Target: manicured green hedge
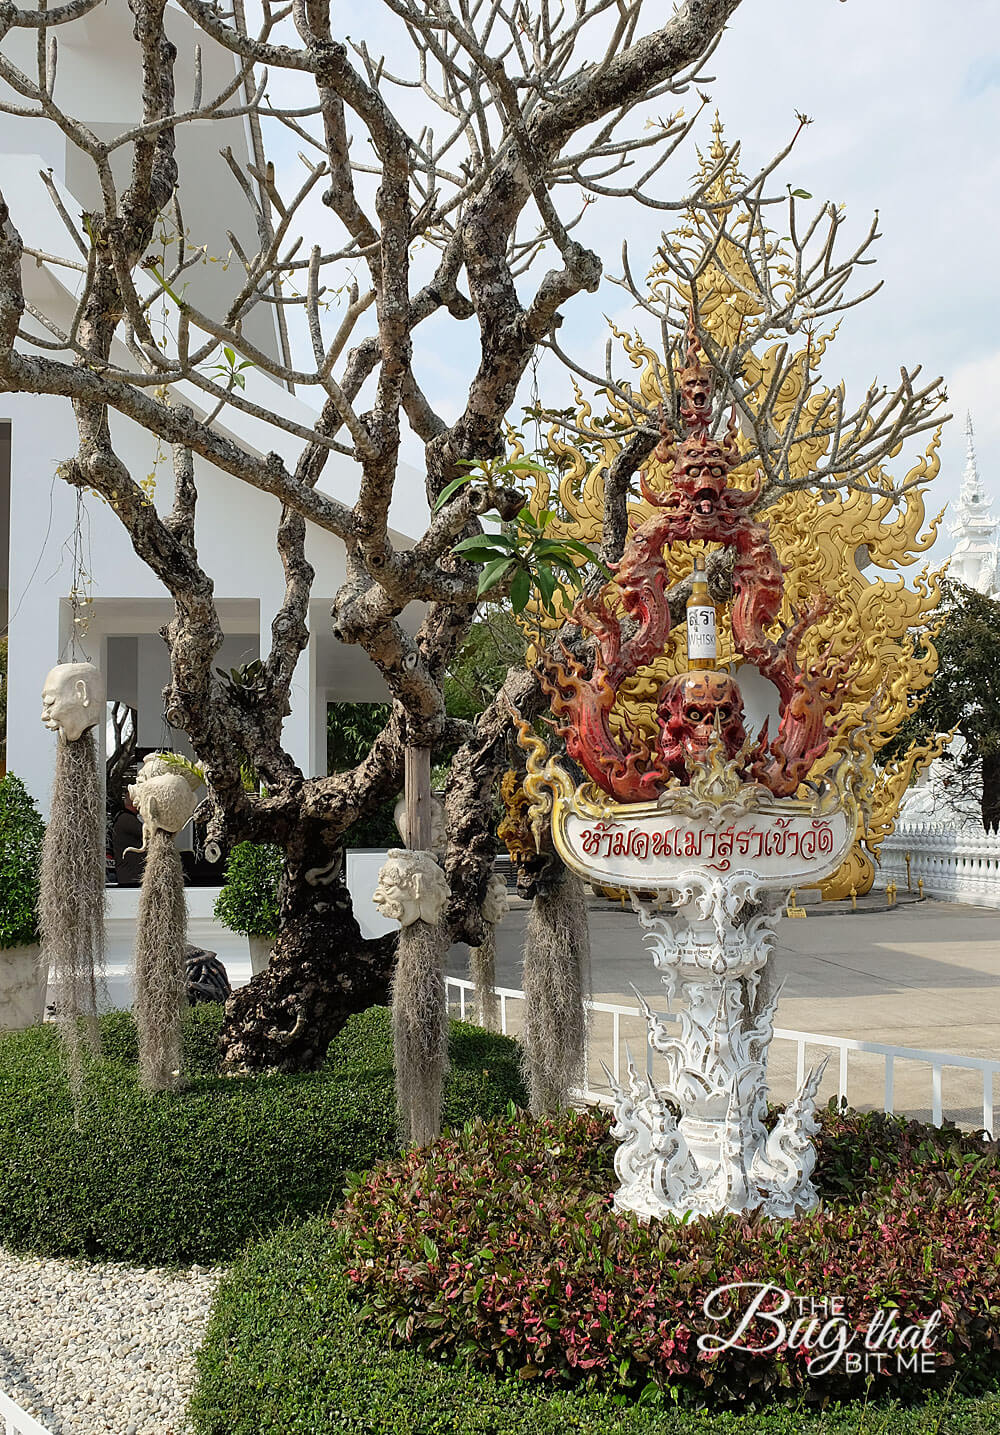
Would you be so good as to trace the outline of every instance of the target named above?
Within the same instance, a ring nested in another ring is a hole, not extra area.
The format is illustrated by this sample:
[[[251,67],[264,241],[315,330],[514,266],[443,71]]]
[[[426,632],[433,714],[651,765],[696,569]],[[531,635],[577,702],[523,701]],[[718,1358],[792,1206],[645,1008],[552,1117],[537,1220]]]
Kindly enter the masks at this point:
[[[376,1008],[352,1019],[334,1043],[324,1069],[307,1075],[222,1078],[215,1075],[221,1008],[203,1005],[192,1010],[185,1026],[185,1068],[192,1080],[186,1091],[149,1096],[137,1084],[135,1030],[129,1013],[115,1012],[102,1019],[105,1057],[89,1069],[81,1102],[75,1116],[51,1024],[0,1039],[0,1245],[45,1255],[80,1255],[146,1263],[212,1262],[233,1257],[249,1242],[340,1200],[347,1172],[362,1170],[398,1151],[388,1012]],[[475,1113],[502,1113],[511,1099],[524,1102],[515,1042],[456,1024],[452,1026],[444,1121],[458,1126]]]
[[[281,1233],[253,1251],[228,1275],[220,1288],[198,1366],[191,1416],[196,1435],[448,1435],[625,1435],[887,1435],[999,1435],[1000,1395],[978,1399],[940,1398],[909,1410],[896,1404],[831,1406],[818,1413],[793,1405],[741,1415],[680,1409],[667,1411],[621,1406],[612,1396],[563,1391],[546,1394],[513,1378],[503,1380],[460,1365],[433,1364],[408,1350],[392,1349],[357,1326],[357,1306],[349,1300],[328,1222],[318,1219]]]

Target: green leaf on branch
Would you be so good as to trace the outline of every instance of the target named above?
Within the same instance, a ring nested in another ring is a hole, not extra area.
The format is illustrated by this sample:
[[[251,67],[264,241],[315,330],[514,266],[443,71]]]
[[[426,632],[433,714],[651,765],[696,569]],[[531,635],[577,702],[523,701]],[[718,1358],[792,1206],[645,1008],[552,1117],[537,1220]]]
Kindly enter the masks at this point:
[[[509,557],[502,556],[486,566],[481,573],[477,588],[477,596],[482,596],[487,592],[496,587],[506,576],[508,571],[514,566],[515,560]]]
[[[453,494],[461,487],[473,481],[476,476],[470,472],[458,477],[449,482],[440,493],[434,505],[433,512],[437,513]]]
[[[554,616],[555,612],[554,594],[557,584],[557,578],[548,567],[539,567],[536,573],[536,581],[542,604],[546,611]]]
[[[517,554],[517,544],[507,534],[481,534],[465,539],[454,547],[453,552],[469,561],[484,563],[504,554],[508,556]]]
[[[530,599],[532,583],[531,575],[527,569],[522,567],[518,571],[511,585],[510,595],[512,608],[515,614],[519,614],[524,611]]]

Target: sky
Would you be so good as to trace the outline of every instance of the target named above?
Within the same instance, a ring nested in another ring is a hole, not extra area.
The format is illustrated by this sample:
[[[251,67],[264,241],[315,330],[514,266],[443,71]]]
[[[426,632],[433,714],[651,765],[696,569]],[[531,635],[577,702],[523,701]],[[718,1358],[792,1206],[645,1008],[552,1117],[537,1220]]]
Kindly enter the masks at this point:
[[[713,112],[718,108],[728,139],[742,142],[741,168],[749,174],[788,142],[800,111],[812,118],[776,179],[847,207],[846,244],[860,239],[879,210],[878,265],[859,272],[865,288],[878,277],[884,285],[875,297],[848,313],[821,369],[825,383],[844,379],[856,403],[874,378],[894,389],[901,366],[923,365],[922,379],[945,378],[953,420],[944,428],[942,468],[928,505],[931,512],[957,499],[966,455],[965,416],[971,410],[980,469],[987,491],[1000,496],[1000,287],[997,276],[1000,186],[1000,0],[805,0],[743,0],[706,69],[711,102],[691,138],[662,172],[663,194],[679,198],[696,166],[694,143],[708,146]],[[604,199],[590,208],[578,235],[605,258],[605,278],[596,294],[579,296],[568,305],[561,337],[589,367],[603,370],[607,314],[628,328],[635,320],[626,295],[609,281],[620,269],[621,236],[627,233],[638,274],[674,217]],[[444,316],[418,330],[417,375],[446,419],[459,413],[475,353],[473,325],[457,326]],[[386,46],[390,68],[407,68],[408,51],[377,6],[349,12],[348,31],[378,54]],[[284,132],[268,139],[288,190],[302,180],[298,141]],[[542,400],[559,407],[572,400],[567,380],[543,365]],[[316,234],[330,233],[330,214],[321,207],[317,190],[309,207]],[[900,478],[921,453],[926,438],[913,441],[891,470]],[[273,97],[289,99],[299,78],[272,76]],[[418,95],[403,91],[400,114],[415,129]],[[946,520],[932,557],[939,560],[951,549]],[[665,11],[661,0],[648,0],[648,24]],[[562,213],[569,213],[576,197],[561,191]],[[419,466],[420,446],[410,441],[406,455]]]
[[[782,182],[846,206],[848,237],[860,240],[877,209],[881,237],[873,250],[878,264],[859,272],[865,288],[877,277],[884,285],[877,295],[848,313],[821,369],[826,382],[843,378],[858,401],[874,378],[894,388],[901,366],[923,365],[922,378],[944,377],[952,420],[945,425],[941,449],[942,465],[928,501],[929,514],[957,501],[966,458],[965,413],[971,412],[980,471],[987,490],[1000,499],[1000,274],[1000,4],[995,0],[957,0],[949,6],[922,0],[743,0],[709,65],[711,102],[693,138],[707,145],[712,114],[718,109],[728,139],[742,141],[741,168],[751,174],[789,141],[799,111],[811,117],[779,174]],[[660,216],[631,214],[628,232],[633,253],[651,252],[660,229]],[[612,305],[615,319],[629,321],[623,293],[605,284],[589,308]],[[690,149],[676,156],[663,185],[675,189],[690,172]],[[613,205],[601,217],[609,260],[619,248]],[[890,469],[900,477],[923,449],[918,437]],[[952,550],[948,514],[931,555],[937,561]],[[576,312],[572,326],[593,325],[596,360],[605,340],[590,317]]]
[[[731,136],[743,138],[745,171],[768,157],[789,133],[795,109],[813,117],[785,167],[791,184],[846,205],[849,219],[862,231],[877,208],[881,221],[875,273],[885,281],[879,295],[846,315],[824,377],[844,376],[851,391],[861,393],[872,376],[892,385],[902,364],[921,363],[928,377],[944,376],[953,420],[944,430],[941,473],[932,487],[940,502],[957,500],[965,458],[965,414],[971,410],[980,471],[987,490],[1000,499],[1000,275],[1000,5],[994,0],[846,0],[744,0],[712,61],[712,94]],[[935,559],[951,548],[945,534],[933,550]]]

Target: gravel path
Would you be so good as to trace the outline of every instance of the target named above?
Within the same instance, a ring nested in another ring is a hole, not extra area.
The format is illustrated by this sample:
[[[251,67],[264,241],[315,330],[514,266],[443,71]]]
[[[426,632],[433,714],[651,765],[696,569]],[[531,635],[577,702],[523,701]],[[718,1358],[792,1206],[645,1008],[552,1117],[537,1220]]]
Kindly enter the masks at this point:
[[[194,1353],[200,1343],[220,1273],[200,1266],[181,1272],[105,1264],[95,1265],[16,1256],[0,1248],[0,1388],[55,1435],[185,1435],[184,1413],[192,1383]]]

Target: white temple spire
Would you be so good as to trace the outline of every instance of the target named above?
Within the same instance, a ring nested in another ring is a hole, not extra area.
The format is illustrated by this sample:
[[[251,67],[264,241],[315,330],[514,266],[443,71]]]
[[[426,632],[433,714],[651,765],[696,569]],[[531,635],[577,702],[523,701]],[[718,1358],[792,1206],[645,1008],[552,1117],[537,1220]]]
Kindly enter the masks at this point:
[[[949,530],[956,540],[949,568],[950,577],[989,596],[995,596],[1000,588],[1000,525],[991,512],[992,498],[984,490],[978,469],[974,443],[974,434],[971,413],[966,414],[966,460],[960,495]]]
[[[966,438],[966,462],[963,478],[961,497],[963,504],[978,505],[982,500],[982,490],[974,444],[974,433],[971,412],[967,411],[965,428]]]

